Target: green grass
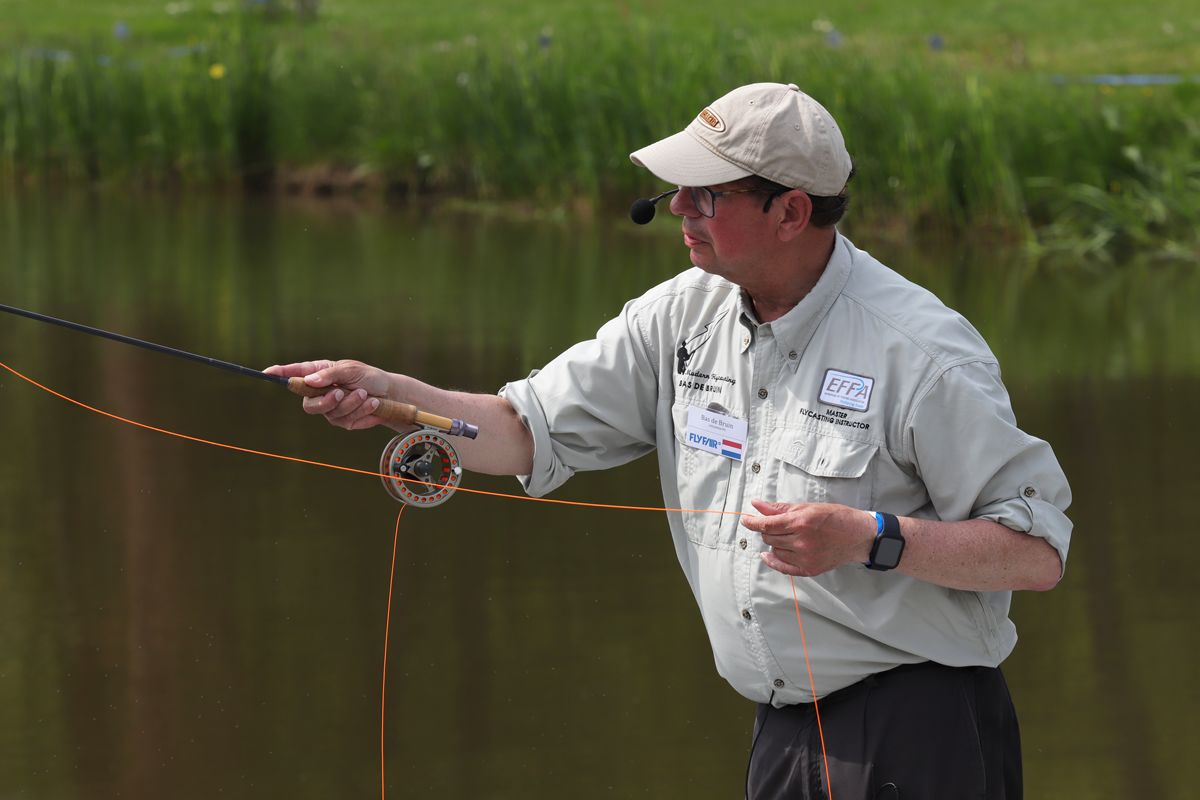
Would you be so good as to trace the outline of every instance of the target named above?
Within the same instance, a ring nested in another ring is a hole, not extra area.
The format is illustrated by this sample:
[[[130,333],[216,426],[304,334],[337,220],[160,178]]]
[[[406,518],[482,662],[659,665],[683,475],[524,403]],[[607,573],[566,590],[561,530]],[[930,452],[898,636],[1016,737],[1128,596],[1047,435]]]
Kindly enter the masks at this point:
[[[628,152],[682,127],[704,103],[739,84],[756,80],[795,81],[827,105],[841,123],[858,167],[856,213],[894,225],[997,231],[1073,257],[1111,259],[1138,248],[1194,259],[1199,241],[1192,222],[1200,212],[1200,84],[1138,88],[1055,83],[1049,76],[1135,68],[1159,71],[1195,69],[1177,38],[1194,38],[1198,14],[1175,2],[1154,10],[1112,7],[1100,13],[1070,1],[965,7],[946,3],[919,13],[872,1],[855,4],[845,17],[760,2],[743,3],[728,24],[714,26],[715,2],[612,3],[590,6],[442,3],[436,18],[381,3],[325,3],[315,21],[214,12],[207,2],[172,15],[161,4],[45,3],[0,0],[7,51],[0,55],[0,167],[12,177],[99,182],[266,183],[312,164],[337,165],[393,192],[553,204],[619,206],[652,187],[652,178],[628,164]],[[833,47],[814,18],[835,25],[843,38]],[[936,30],[949,44],[936,53],[925,41]],[[114,19],[129,25],[129,38],[113,36]]]
[[[883,62],[924,57],[930,35],[941,34],[946,46],[936,57],[959,67],[1064,73],[1099,72],[1194,72],[1200,70],[1195,41],[1200,32],[1200,11],[1192,0],[1158,0],[1146,4],[1105,0],[927,0],[909,3],[875,0],[841,3],[747,0],[734,4],[712,0],[598,0],[589,4],[538,0],[445,0],[434,5],[407,0],[323,0],[315,25],[286,23],[298,38],[315,36],[374,52],[417,48],[473,37],[486,47],[535,40],[543,30],[567,41],[607,26],[650,23],[683,40],[718,29],[802,45],[825,40],[813,23],[827,22],[843,35],[842,49]],[[115,23],[126,22],[135,46],[173,46],[210,35],[209,29],[229,16],[212,9],[238,9],[242,0],[159,2],[140,0],[0,0],[0,45],[13,42],[72,43],[93,35],[111,38]],[[719,50],[705,55],[716,60],[725,56]]]

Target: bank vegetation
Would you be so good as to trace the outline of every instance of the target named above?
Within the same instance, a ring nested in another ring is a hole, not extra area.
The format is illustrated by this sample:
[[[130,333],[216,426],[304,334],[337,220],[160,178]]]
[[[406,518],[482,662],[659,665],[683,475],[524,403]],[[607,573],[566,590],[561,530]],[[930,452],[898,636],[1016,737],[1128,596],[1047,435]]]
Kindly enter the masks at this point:
[[[472,36],[393,50],[360,50],[346,44],[278,36],[270,25],[245,17],[204,42],[167,50],[116,52],[99,38],[72,48],[11,47],[0,55],[0,171],[9,183],[78,184],[351,193],[399,200],[453,198],[617,213],[631,198],[659,190],[647,174],[628,163],[627,153],[686,124],[706,101],[741,83],[758,80],[795,82],[826,104],[841,124],[858,170],[852,189],[857,215],[904,230],[942,229],[1021,241],[1042,252],[1103,261],[1118,260],[1131,251],[1152,251],[1165,258],[1196,259],[1200,243],[1200,85],[1190,80],[1129,86],[1020,72],[981,72],[939,67],[928,59],[874,59],[812,40],[770,39],[717,31],[676,40],[669,30],[642,23],[617,25],[571,40],[545,33],[528,39],[483,42]]]

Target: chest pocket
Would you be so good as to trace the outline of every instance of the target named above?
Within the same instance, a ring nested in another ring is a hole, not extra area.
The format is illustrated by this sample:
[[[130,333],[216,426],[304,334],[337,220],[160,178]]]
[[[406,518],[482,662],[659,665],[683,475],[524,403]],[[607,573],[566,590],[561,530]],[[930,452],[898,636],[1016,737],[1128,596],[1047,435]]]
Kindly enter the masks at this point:
[[[779,472],[777,478],[776,499],[781,502],[837,503],[860,509],[872,508],[875,475],[872,465],[878,450],[877,444],[806,432],[801,439],[789,444],[785,443],[779,462]]]
[[[686,445],[687,420],[689,405],[676,402],[672,410],[675,429],[679,495],[683,524],[690,542],[711,547],[717,547],[724,516],[718,513],[705,513],[706,510],[721,511],[726,506],[733,463],[731,459]]]

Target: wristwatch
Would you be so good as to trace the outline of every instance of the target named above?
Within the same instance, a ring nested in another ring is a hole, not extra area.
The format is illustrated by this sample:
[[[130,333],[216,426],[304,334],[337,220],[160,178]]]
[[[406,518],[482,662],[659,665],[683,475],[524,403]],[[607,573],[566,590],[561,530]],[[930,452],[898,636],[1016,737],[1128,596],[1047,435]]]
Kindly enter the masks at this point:
[[[905,539],[901,533],[898,519],[894,514],[875,512],[877,527],[876,537],[869,555],[869,559],[865,566],[870,569],[880,571],[885,571],[893,569],[898,566],[905,547]]]

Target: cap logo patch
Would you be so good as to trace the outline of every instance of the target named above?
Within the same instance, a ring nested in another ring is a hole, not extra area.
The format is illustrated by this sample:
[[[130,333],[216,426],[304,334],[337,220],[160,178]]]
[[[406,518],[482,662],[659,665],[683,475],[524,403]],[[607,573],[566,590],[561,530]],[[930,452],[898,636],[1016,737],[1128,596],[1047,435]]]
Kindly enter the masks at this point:
[[[709,108],[704,108],[698,116],[699,120],[711,128],[722,133],[725,129],[725,123],[718,115]]]

